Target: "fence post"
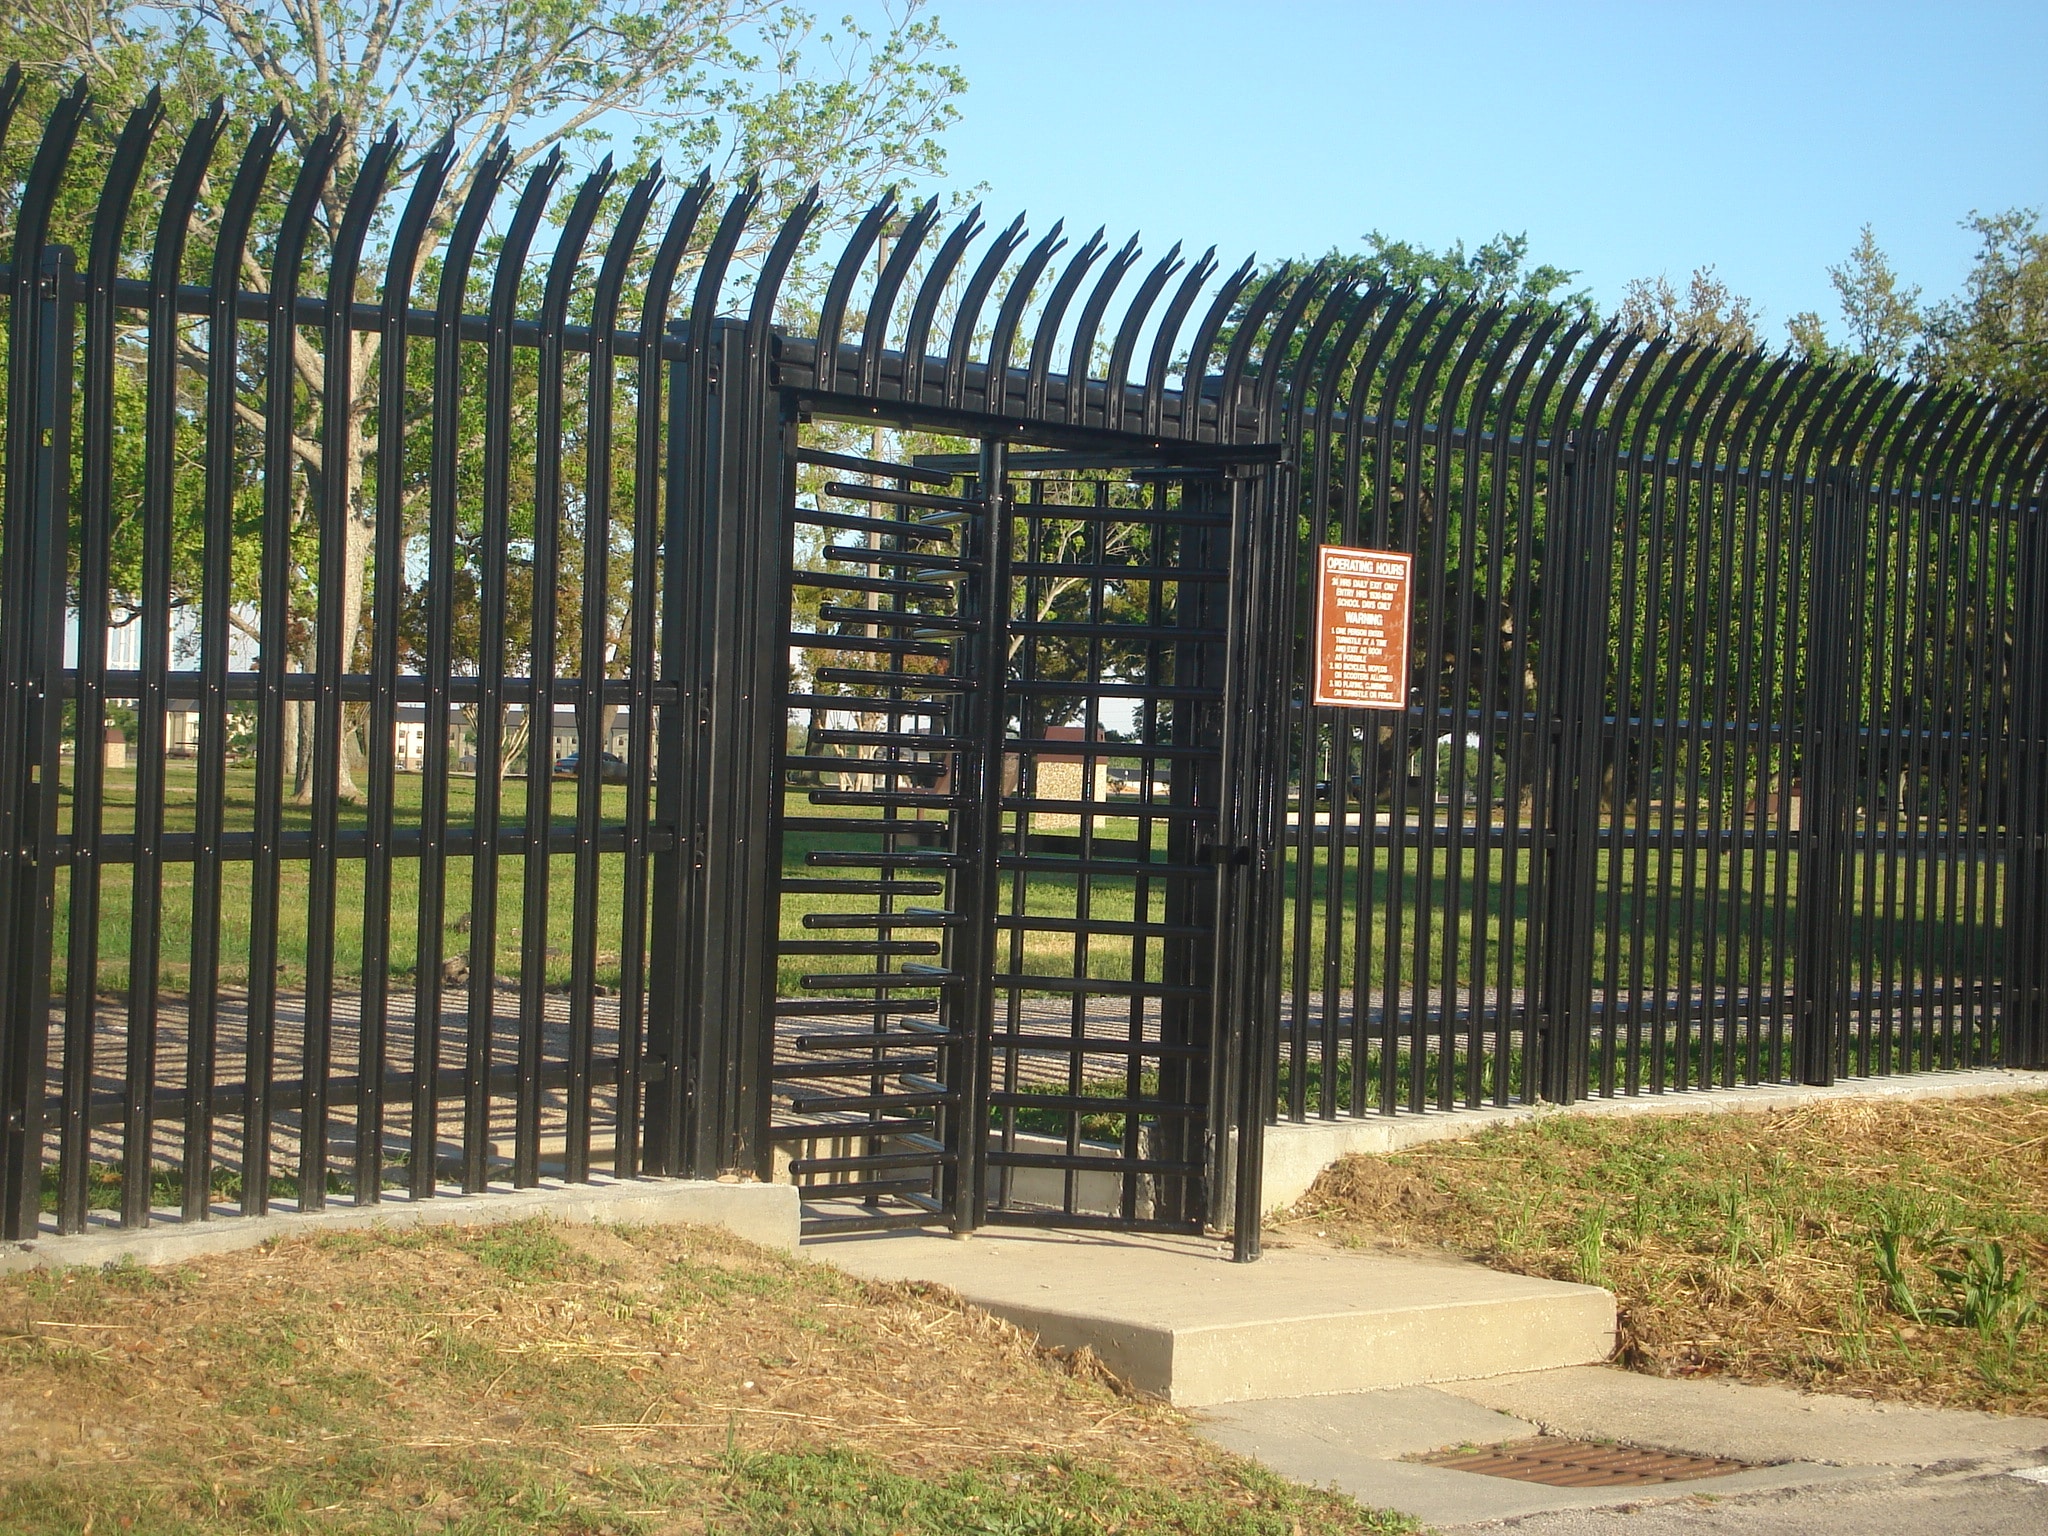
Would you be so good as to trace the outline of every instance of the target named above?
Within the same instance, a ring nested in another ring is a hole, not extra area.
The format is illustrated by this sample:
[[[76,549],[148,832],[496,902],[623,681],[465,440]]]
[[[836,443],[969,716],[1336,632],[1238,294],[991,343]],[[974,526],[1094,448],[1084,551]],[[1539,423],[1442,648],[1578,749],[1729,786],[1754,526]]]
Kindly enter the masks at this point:
[[[2008,675],[2011,692],[2011,726],[2007,752],[2007,779],[2003,801],[2008,834],[2003,929],[2005,1004],[2001,1035],[2003,1065],[2036,1069],[2048,1067],[2048,999],[2044,999],[2044,980],[2048,980],[2048,837],[2048,556],[2039,504],[2026,504],[2016,510],[2019,561],[2015,587],[2014,644]]]
[[[0,1236],[14,1241],[33,1237],[39,1225],[45,1079],[47,1066],[63,687],[62,672],[70,499],[74,257],[69,247],[46,247],[32,283],[16,282],[8,376],[9,423],[4,538],[5,595],[0,642],[0,905],[0,1166]]]
[[[675,850],[662,855],[653,889],[647,1148],[648,1171],[703,1179],[765,1157],[754,1136],[761,1094],[759,1028],[771,1028],[776,934],[761,929],[775,874],[761,864],[783,743],[768,673],[780,654],[774,594],[785,536],[774,499],[782,493],[780,472],[764,463],[783,454],[783,435],[764,436],[761,371],[748,365],[744,326],[722,321],[711,327],[704,350],[673,369],[668,519],[664,560],[664,672],[679,682],[680,702],[665,709],[657,787],[659,820],[674,828]],[[771,1018],[758,1018],[766,995]]]
[[[1862,565],[1856,558],[1859,496],[1843,469],[1824,470],[1816,494],[1807,607],[1806,663],[1797,876],[1793,1062],[1801,1083],[1824,1086],[1834,1081],[1846,1008],[1848,949],[1844,933],[1851,798],[1845,789],[1855,769],[1854,690],[1858,674],[1853,585]]]
[[[1566,1104],[1585,1094],[1591,1034],[1592,951],[1597,881],[1599,753],[1605,692],[1609,577],[1612,563],[1611,522],[1600,494],[1608,434],[1595,430],[1577,435],[1562,457],[1562,491],[1554,500],[1555,518],[1544,619],[1547,635],[1543,712],[1553,733],[1545,838],[1549,849],[1541,894],[1540,1027],[1531,1042],[1534,1058],[1528,1069],[1541,1099]]]

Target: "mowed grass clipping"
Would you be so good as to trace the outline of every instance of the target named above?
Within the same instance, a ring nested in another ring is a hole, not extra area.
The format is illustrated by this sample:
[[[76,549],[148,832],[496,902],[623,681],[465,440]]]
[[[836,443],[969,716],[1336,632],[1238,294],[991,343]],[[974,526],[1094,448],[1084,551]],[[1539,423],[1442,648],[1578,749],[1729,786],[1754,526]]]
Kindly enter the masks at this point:
[[[1349,1244],[1444,1246],[1516,1272],[1604,1285],[1617,1293],[1624,1362],[1658,1375],[1716,1374],[1818,1390],[2016,1413],[2048,1414],[2048,1093],[1985,1098],[1912,1102],[1837,1101],[1789,1111],[1630,1117],[1559,1115],[1393,1156],[1349,1158],[1326,1173],[1279,1227],[1282,1234]]]
[[[929,1287],[873,1285],[693,1228],[596,1229],[525,1225],[322,1235],[153,1272],[133,1267],[0,1278],[0,1529],[13,1535],[218,1532],[509,1533],[797,1532],[852,1536],[952,1532],[1346,1533],[1411,1530],[1408,1522],[1278,1480],[1199,1441],[1173,1410],[1120,1393],[1093,1363],[1045,1356],[1024,1333]]]

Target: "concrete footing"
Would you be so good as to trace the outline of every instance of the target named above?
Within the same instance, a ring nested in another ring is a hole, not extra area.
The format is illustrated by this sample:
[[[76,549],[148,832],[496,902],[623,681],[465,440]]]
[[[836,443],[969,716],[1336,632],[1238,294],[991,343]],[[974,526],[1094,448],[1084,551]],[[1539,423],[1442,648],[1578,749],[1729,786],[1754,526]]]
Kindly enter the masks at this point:
[[[921,1279],[949,1287],[969,1301],[1029,1329],[1054,1348],[1090,1348],[1134,1387],[1181,1405],[1216,1404],[1460,1379],[1605,1360],[1614,1348],[1615,1306],[1606,1290],[1506,1274],[1468,1263],[1322,1249],[1274,1248],[1256,1265],[1230,1263],[1227,1246],[1195,1238],[1087,1235],[995,1228],[964,1241],[919,1232],[813,1240],[804,1252],[871,1279]]]
[[[226,1214],[205,1222],[182,1222],[173,1211],[144,1229],[109,1228],[0,1246],[0,1273],[31,1269],[132,1262],[155,1266],[254,1246],[273,1239],[341,1230],[425,1225],[485,1225],[539,1217],[572,1224],[603,1223],[629,1224],[690,1223],[719,1227],[763,1246],[794,1251],[799,1232],[799,1198],[794,1186],[739,1182],[644,1179],[624,1181],[601,1179],[588,1184],[545,1184],[538,1188],[416,1201],[395,1198],[373,1206],[338,1205],[310,1213],[289,1210],[258,1218]]]
[[[1560,1115],[1583,1117],[1778,1112],[1835,1100],[1878,1102],[1977,1097],[2048,1089],[2048,1073],[2005,1068],[1844,1080],[1825,1087],[1777,1084],[1584,1100],[1568,1106],[1538,1104],[1276,1124],[1268,1128],[1264,1147],[1262,1193],[1268,1212],[1288,1209],[1305,1194],[1324,1169],[1346,1156],[1387,1154],[1434,1141],[1471,1137],[1491,1128]]]

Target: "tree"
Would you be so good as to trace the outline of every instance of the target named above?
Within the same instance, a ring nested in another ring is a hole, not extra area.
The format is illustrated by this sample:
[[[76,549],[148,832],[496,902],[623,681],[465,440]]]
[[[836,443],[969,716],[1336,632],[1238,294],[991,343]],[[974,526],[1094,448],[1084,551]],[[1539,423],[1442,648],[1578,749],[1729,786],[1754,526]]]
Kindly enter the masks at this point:
[[[1920,288],[1902,284],[1867,224],[1844,262],[1827,270],[1839,302],[1847,342],[1835,343],[1818,313],[1795,315],[1788,326],[1795,347],[1814,360],[1860,364],[1888,371],[1907,369],[1931,381],[2032,398],[2048,397],[2048,236],[2035,209],[2017,208],[1990,215],[1972,213],[1961,225],[1979,236],[1979,250],[1958,294],[1932,305],[1922,305]]]
[[[161,84],[173,141],[216,93],[246,122],[280,109],[286,135],[259,230],[274,224],[296,160],[332,122],[342,129],[341,152],[315,218],[322,241],[338,227],[372,133],[393,121],[409,135],[393,184],[405,182],[440,131],[450,135],[456,156],[434,211],[433,233],[445,232],[494,141],[513,143],[513,172],[560,148],[592,158],[622,133],[629,176],[662,153],[671,167],[760,176],[763,208],[749,229],[754,242],[770,239],[782,213],[815,184],[823,201],[814,244],[889,189],[943,171],[942,133],[955,118],[964,78],[942,58],[950,45],[920,0],[892,3],[880,37],[848,21],[827,32],[805,11],[769,0],[598,0],[571,6],[528,0],[477,6],[447,0],[25,0],[10,23],[9,48],[36,72],[44,97],[81,72],[94,87],[101,147],[118,131],[124,110]],[[370,427],[379,379],[376,337],[363,335],[354,350],[343,506],[318,506],[310,473],[298,490],[299,518],[310,527],[345,519],[341,652],[356,659],[365,615],[367,567],[381,510],[364,493],[364,473],[379,449]],[[308,404],[293,425],[295,455],[310,472],[327,449],[316,437],[323,364],[316,340],[300,332],[294,366]],[[315,642],[309,613],[293,613],[296,661],[310,665]],[[381,260],[372,251],[359,280],[359,298],[382,289]],[[260,237],[245,264],[249,286],[264,287]],[[256,404],[239,407],[246,430],[266,427]],[[188,359],[196,370],[208,362],[196,332]],[[74,219],[89,217],[90,188],[80,191]],[[354,794],[344,759],[343,792]],[[761,251],[743,246],[741,264]]]
[[[1629,281],[1613,318],[1618,324],[1647,336],[1669,336],[1674,342],[1752,350],[1758,346],[1761,313],[1748,298],[1733,293],[1709,265],[1694,270],[1682,297],[1664,274]]]
[[[1887,372],[1906,366],[1923,325],[1918,286],[1905,286],[1875,241],[1872,226],[1865,224],[1856,245],[1842,264],[1826,268],[1850,336],[1847,349],[1829,343],[1821,317],[1811,310],[1795,315],[1787,323],[1794,345],[1811,358],[1865,363]]]
[[[1577,272],[1546,263],[1532,264],[1528,261],[1528,235],[1501,232],[1468,253],[1461,240],[1438,252],[1418,243],[1394,239],[1375,229],[1365,237],[1366,250],[1359,254],[1333,250],[1328,258],[1334,271],[1367,283],[1410,288],[1454,299],[1510,308],[1561,307],[1590,314],[1592,305],[1588,289],[1566,290]]]
[[[2042,230],[2037,210],[2014,209],[1994,215],[1972,214],[1963,224],[1977,233],[1982,244],[1960,293],[1930,309],[1912,362],[1936,381],[1967,382],[1980,389],[2033,398],[2048,398],[2048,230]]]

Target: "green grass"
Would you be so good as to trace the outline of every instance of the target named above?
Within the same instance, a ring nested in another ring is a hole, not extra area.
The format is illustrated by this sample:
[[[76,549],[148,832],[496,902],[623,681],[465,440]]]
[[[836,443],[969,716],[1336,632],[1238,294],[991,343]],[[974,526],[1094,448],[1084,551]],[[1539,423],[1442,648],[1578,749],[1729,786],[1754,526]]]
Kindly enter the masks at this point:
[[[1389,1157],[1348,1159],[1325,1174],[1279,1230],[1358,1244],[1427,1244],[1453,1248],[1503,1268],[1610,1287],[1621,1304],[1624,1360],[1654,1374],[1716,1374],[2008,1412],[2048,1412],[2048,1289],[2048,1092],[1979,1099],[1899,1103],[1839,1102],[1765,1115],[1733,1113],[1614,1118],[1563,1115]]]
[[[529,1221],[495,1228],[339,1232],[154,1272],[131,1266],[0,1277],[0,1367],[18,1409],[0,1446],[0,1528],[13,1536],[347,1533],[351,1536],[680,1536],[686,1533],[912,1536],[1139,1536],[1356,1536],[1413,1531],[1412,1522],[1273,1477],[1202,1442],[1172,1409],[1120,1395],[1085,1363],[1049,1359],[1018,1331],[923,1288],[876,1285],[689,1227],[569,1228]]]

